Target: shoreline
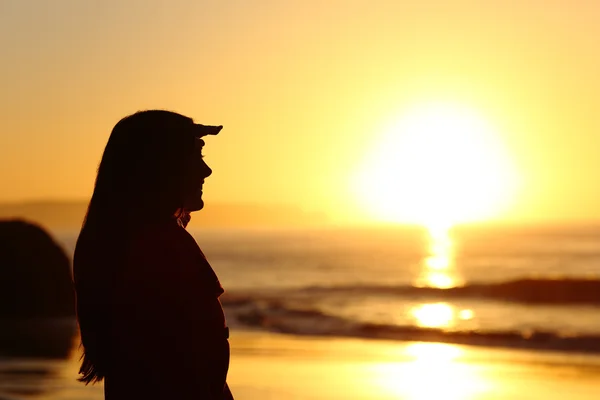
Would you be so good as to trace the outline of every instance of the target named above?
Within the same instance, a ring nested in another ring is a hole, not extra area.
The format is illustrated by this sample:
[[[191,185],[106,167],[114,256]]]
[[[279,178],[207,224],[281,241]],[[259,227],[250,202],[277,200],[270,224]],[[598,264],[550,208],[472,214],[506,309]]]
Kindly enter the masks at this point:
[[[232,350],[228,382],[237,400],[277,400],[284,399],[319,400],[344,399],[357,400],[428,400],[440,398],[447,400],[526,400],[530,399],[563,400],[567,392],[569,400],[596,400],[600,389],[600,355],[494,348],[440,343],[408,342],[352,338],[302,336],[232,328],[230,341]],[[15,383],[0,379],[0,398],[58,400],[104,400],[102,384],[86,386],[76,381],[79,359],[78,341],[76,336],[68,359],[50,360],[0,360],[0,376],[20,377],[19,387],[24,390],[17,394],[6,392]],[[46,371],[43,375],[35,374],[41,368]]]
[[[229,379],[231,388],[240,399],[277,399],[281,398],[316,399],[401,399],[427,400],[435,398],[454,399],[562,399],[565,391],[571,392],[570,399],[581,400],[596,399],[600,389],[600,356],[516,349],[502,349],[440,343],[408,342],[346,338],[319,338],[246,331],[232,331],[232,358]]]

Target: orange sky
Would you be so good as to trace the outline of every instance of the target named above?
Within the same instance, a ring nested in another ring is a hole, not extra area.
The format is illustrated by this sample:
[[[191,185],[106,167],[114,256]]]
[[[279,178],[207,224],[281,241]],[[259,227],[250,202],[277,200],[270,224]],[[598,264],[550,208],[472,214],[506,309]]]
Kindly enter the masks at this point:
[[[220,137],[207,139],[206,157],[214,172],[205,185],[206,202],[241,201],[291,204],[327,213],[340,220],[360,219],[363,210],[358,206],[351,172],[382,136],[387,125],[417,102],[444,100],[468,105],[497,127],[502,142],[524,181],[511,207],[497,218],[514,219],[565,219],[600,218],[600,27],[600,6],[594,1],[383,1],[321,0],[285,1],[105,1],[8,1],[0,2],[0,46],[2,50],[0,104],[0,201],[46,198],[86,198],[91,194],[96,167],[112,126],[121,117],[138,109],[165,108],[184,113],[203,123],[225,125]]]

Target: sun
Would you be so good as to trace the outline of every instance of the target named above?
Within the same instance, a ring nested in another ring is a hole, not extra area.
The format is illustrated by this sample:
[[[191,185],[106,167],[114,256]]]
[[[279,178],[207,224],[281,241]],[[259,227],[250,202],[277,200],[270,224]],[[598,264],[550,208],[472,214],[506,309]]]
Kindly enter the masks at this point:
[[[510,203],[518,186],[518,174],[496,128],[473,109],[461,105],[445,103],[432,103],[413,108],[405,113],[389,128],[366,156],[355,177],[359,184],[354,186],[359,199],[373,219],[392,222],[418,223],[433,229],[442,229],[457,223],[476,221],[492,217]]]

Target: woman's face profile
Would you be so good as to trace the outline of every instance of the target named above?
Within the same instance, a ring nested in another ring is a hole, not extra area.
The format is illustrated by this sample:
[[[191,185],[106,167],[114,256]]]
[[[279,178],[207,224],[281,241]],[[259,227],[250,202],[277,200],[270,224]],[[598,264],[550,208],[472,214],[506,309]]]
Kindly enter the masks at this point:
[[[194,151],[190,160],[188,173],[189,179],[189,188],[191,189],[184,200],[184,209],[189,212],[197,211],[202,209],[204,205],[202,194],[204,179],[211,175],[212,171],[203,158],[202,149],[205,144],[203,140],[197,138],[195,141]]]

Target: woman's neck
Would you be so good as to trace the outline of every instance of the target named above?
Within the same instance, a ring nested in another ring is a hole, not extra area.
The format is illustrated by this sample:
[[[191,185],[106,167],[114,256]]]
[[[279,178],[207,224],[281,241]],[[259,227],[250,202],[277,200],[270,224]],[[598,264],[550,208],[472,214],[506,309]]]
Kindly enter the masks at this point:
[[[186,228],[186,227],[191,219],[191,213],[186,210],[181,208],[176,211],[176,212],[174,216],[176,218],[177,222],[181,227]]]

